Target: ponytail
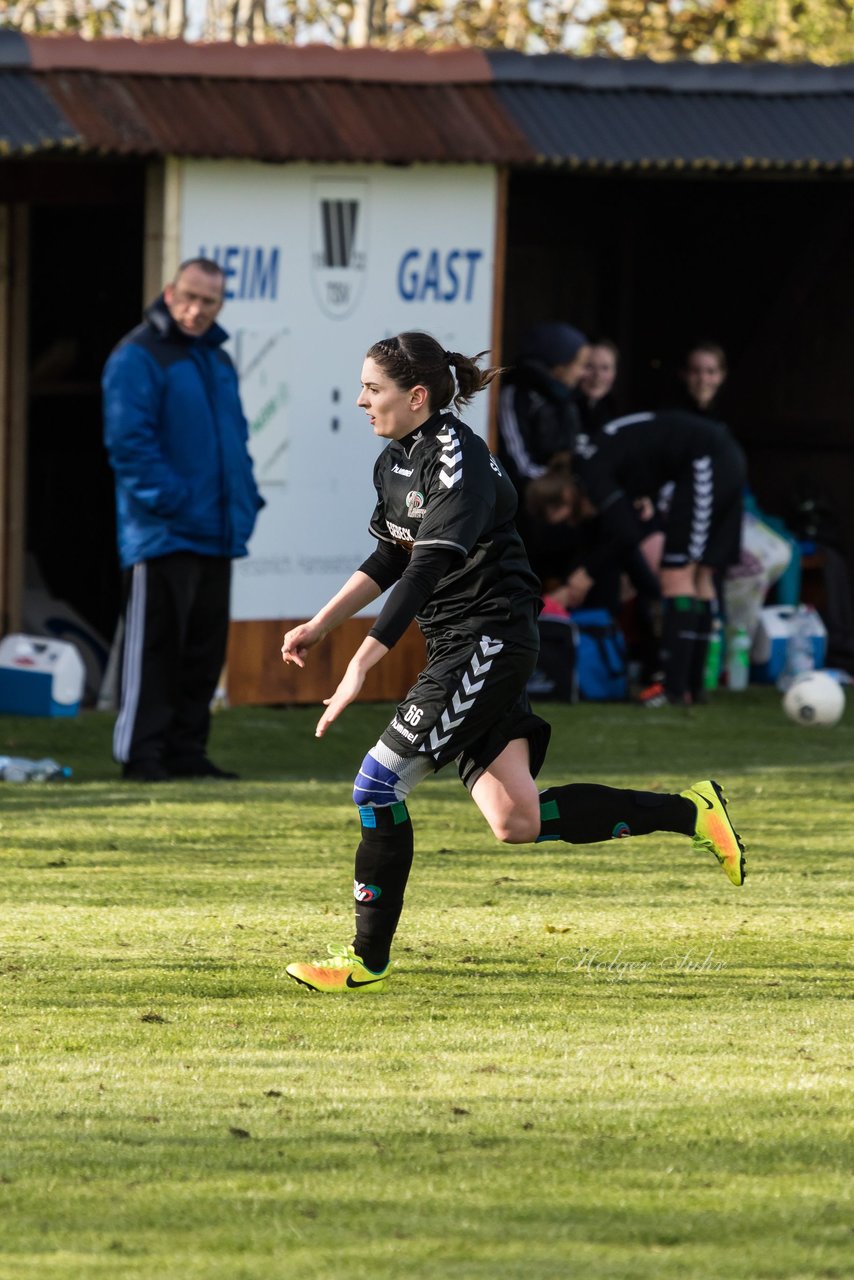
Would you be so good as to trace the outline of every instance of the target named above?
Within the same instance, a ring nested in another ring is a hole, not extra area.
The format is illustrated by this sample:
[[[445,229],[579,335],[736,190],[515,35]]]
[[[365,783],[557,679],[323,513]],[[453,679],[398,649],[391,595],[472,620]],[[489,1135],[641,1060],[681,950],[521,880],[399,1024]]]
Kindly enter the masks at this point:
[[[411,331],[376,343],[367,351],[367,358],[374,360],[400,389],[407,390],[416,385],[423,385],[428,391],[430,409],[434,412],[446,408],[451,404],[458,410],[467,404],[503,370],[497,367],[480,368],[479,361],[487,354],[485,350],[470,358],[457,352],[444,350],[433,336],[423,332]]]

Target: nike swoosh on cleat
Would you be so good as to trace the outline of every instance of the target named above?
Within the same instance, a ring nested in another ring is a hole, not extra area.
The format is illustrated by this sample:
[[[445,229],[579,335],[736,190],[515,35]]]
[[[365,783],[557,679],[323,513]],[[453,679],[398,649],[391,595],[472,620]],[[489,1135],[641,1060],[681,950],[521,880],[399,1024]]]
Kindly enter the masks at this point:
[[[362,987],[386,980],[384,976],[368,980],[363,982],[354,980],[352,975],[348,975],[346,981],[346,986],[353,989]]]
[[[714,807],[713,803],[700,793],[694,790],[693,794],[694,794],[704,801],[708,809],[713,809]]]

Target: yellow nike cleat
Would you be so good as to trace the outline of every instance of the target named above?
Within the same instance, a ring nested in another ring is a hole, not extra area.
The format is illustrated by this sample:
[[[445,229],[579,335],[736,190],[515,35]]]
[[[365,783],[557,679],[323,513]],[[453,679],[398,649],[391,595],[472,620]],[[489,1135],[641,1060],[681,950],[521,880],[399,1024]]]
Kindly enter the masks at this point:
[[[714,854],[732,883],[738,886],[743,884],[746,874],[746,858],[744,845],[729,818],[723,790],[717,782],[705,779],[680,794],[696,806],[697,816],[693,843],[696,848],[706,850]]]
[[[355,991],[379,992],[383,989],[391,968],[390,962],[382,971],[375,973],[367,968],[351,946],[344,947],[329,945],[329,956],[326,960],[309,963],[294,962],[285,967],[287,974],[299,983],[316,991],[326,993],[339,993]]]

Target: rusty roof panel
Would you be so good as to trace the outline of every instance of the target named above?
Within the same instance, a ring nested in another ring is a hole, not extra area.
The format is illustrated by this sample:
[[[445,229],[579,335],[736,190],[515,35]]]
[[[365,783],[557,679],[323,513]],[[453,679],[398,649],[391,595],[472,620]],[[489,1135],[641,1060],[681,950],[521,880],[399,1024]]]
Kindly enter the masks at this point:
[[[532,149],[497,98],[491,85],[420,85],[417,90],[400,84],[359,83],[352,81],[252,80],[110,74],[82,71],[52,71],[39,74],[39,81],[81,138],[81,150],[128,155],[172,154],[179,156],[244,158],[269,161],[366,162],[393,163],[421,162],[524,163],[533,159]]]
[[[475,48],[436,50],[385,50],[371,47],[342,49],[320,44],[290,45],[272,43],[243,46],[228,42],[192,43],[179,40],[149,39],[143,41],[121,38],[86,40],[76,36],[20,36],[25,41],[31,68],[38,71],[67,70],[88,70],[110,75],[191,76],[204,78],[356,80],[362,83],[490,83],[494,77],[486,53]],[[0,45],[0,65],[4,52]]]

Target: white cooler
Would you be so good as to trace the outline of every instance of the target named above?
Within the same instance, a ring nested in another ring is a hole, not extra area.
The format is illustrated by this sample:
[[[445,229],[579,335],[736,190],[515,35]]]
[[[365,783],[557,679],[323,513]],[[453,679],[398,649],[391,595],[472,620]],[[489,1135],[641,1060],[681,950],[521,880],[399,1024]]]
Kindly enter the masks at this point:
[[[79,709],[85,683],[85,666],[74,644],[40,637],[12,634],[0,640],[0,713],[52,717],[75,715]]]
[[[774,684],[785,668],[787,644],[792,632],[797,611],[794,606],[779,605],[762,608],[751,651],[751,681],[762,684]],[[809,637],[812,642],[814,665],[817,670],[824,666],[828,633],[816,609],[809,607],[806,612],[809,624]]]

